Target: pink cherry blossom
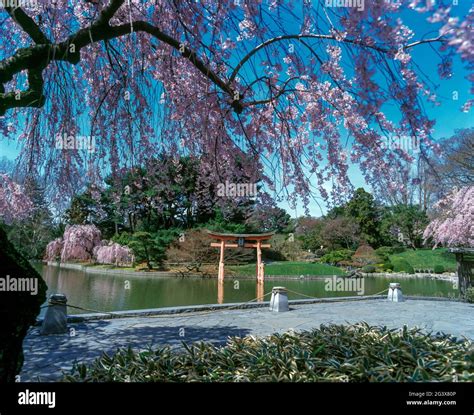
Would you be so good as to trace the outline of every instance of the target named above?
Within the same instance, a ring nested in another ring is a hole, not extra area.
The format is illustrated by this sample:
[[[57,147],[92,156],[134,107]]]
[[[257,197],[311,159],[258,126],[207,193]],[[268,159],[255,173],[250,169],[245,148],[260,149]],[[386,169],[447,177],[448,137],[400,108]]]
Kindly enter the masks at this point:
[[[134,256],[132,251],[129,247],[121,245],[117,243],[111,243],[104,246],[99,246],[94,249],[94,253],[95,257],[97,263],[104,264],[112,264],[118,266],[131,266],[134,261]]]
[[[19,220],[24,219],[30,215],[33,212],[34,208],[32,201],[24,192],[22,186],[15,182],[6,174],[0,174],[0,220],[10,224],[14,220]]]
[[[64,245],[63,239],[62,238],[58,238],[48,243],[44,257],[44,260],[49,261],[54,261],[61,257],[61,255]]]
[[[1,7],[0,92],[0,133],[20,141],[22,170],[34,174],[41,171],[50,179],[49,196],[59,203],[91,182],[102,184],[104,174],[112,173],[118,182],[123,167],[143,165],[156,154],[192,155],[203,158],[199,178],[210,193],[215,184],[236,177],[262,181],[271,189],[288,194],[290,205],[301,199],[306,204],[313,192],[334,203],[341,201],[354,189],[349,176],[349,163],[357,163],[369,185],[383,176],[389,181],[391,169],[398,169],[409,156],[402,151],[392,152],[380,145],[386,135],[421,138],[424,146],[430,146],[434,123],[429,114],[430,105],[436,105],[437,68],[442,79],[449,77],[452,59],[458,60],[472,74],[474,58],[473,11],[458,17],[456,7],[447,7],[445,2],[365,0],[364,11],[353,7],[326,7],[325,0],[299,3],[291,0],[254,1],[216,0],[185,1],[153,0],[54,1],[41,0],[35,9],[24,9],[37,27],[28,31]],[[92,153],[56,148],[55,137],[59,134],[96,136],[96,151]],[[8,95],[15,90],[25,92],[35,78],[42,98],[21,105]],[[418,48],[434,49],[429,83],[421,72],[416,52]],[[75,42],[75,32],[82,27],[84,36],[77,55],[66,59],[67,53],[51,53],[51,43],[60,48]],[[44,50],[38,59],[25,59],[25,52]],[[430,33],[420,33],[417,18],[426,21]],[[468,112],[473,97],[467,97],[462,109]],[[400,113],[398,118],[389,120],[388,111]],[[105,40],[104,33],[115,34]]]
[[[61,254],[61,262],[78,261],[91,261],[93,258],[93,248],[101,243],[101,231],[94,225],[73,225],[71,226],[67,226],[63,237],[63,248]]]
[[[435,205],[435,210],[434,217],[424,232],[424,236],[425,240],[432,238],[437,245],[474,247],[474,186],[468,186],[458,190],[454,190],[443,199]]]

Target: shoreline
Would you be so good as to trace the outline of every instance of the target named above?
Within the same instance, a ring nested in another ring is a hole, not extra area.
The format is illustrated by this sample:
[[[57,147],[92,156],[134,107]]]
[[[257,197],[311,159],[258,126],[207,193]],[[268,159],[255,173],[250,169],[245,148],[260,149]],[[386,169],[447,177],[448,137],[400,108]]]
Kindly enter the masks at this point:
[[[60,268],[76,270],[91,274],[108,274],[118,276],[154,277],[161,278],[188,278],[211,279],[217,279],[217,277],[206,277],[200,274],[190,274],[182,276],[175,272],[165,271],[138,271],[124,270],[112,268],[102,268],[92,265],[85,265],[73,263],[63,263],[52,261],[44,261],[43,265],[59,267]],[[409,274],[405,273],[361,273],[362,277],[400,278],[422,278],[454,282],[458,282],[458,278],[455,273],[434,274],[422,273]],[[335,275],[265,275],[265,280],[313,280],[329,278]],[[256,279],[256,275],[226,275],[225,279]],[[335,276],[345,278],[345,275],[337,275]]]

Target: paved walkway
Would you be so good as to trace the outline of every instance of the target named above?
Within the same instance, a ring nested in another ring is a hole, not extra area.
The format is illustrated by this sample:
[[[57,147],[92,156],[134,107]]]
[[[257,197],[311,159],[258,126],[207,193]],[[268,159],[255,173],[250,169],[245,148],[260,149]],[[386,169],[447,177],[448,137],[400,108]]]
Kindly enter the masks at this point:
[[[60,379],[62,370],[70,370],[74,361],[90,361],[98,357],[104,352],[112,352],[118,348],[130,346],[137,348],[162,345],[180,346],[181,341],[191,342],[203,340],[224,344],[228,336],[240,336],[251,335],[262,336],[277,332],[284,332],[290,329],[301,330],[316,328],[322,324],[335,323],[354,323],[364,321],[372,325],[385,325],[391,328],[398,328],[406,324],[410,327],[416,326],[433,333],[442,332],[474,339],[474,305],[449,301],[409,300],[403,303],[394,303],[381,300],[375,300],[322,303],[291,306],[290,312],[282,313],[272,313],[266,308],[259,308],[240,310],[224,310],[198,313],[125,318],[69,324],[70,329],[74,329],[75,336],[61,335],[40,336],[38,327],[31,329],[24,342],[25,362],[21,375],[21,381],[52,381]]]

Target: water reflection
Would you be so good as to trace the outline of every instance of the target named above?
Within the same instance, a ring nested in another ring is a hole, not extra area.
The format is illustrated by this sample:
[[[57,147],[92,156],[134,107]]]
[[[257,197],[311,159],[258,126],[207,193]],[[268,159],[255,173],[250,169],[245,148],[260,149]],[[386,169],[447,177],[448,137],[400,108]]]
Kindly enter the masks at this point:
[[[153,276],[125,276],[105,274],[87,274],[81,271],[64,269],[38,264],[37,269],[43,276],[48,286],[48,294],[63,293],[67,296],[69,304],[101,311],[113,311],[204,304],[246,302],[258,297],[258,301],[265,301],[264,294],[271,291],[274,286],[285,286],[290,290],[314,297],[334,297],[356,295],[356,293],[339,291],[327,291],[324,278],[313,280],[268,280],[258,285],[254,278],[234,280],[229,278],[220,283],[215,279],[177,278],[164,278]],[[379,293],[387,288],[389,282],[400,282],[405,295],[443,296],[457,296],[457,291],[450,282],[431,279],[416,278],[393,281],[393,277],[371,277],[365,279],[365,295]],[[75,314],[81,312],[70,307],[69,312]],[[289,299],[299,298],[296,294],[290,293]]]
[[[221,280],[217,282],[218,286],[218,290],[217,303],[219,304],[223,304],[224,302],[224,281],[221,281]]]
[[[264,300],[264,282],[257,281],[256,284],[256,294],[257,302],[263,302]]]

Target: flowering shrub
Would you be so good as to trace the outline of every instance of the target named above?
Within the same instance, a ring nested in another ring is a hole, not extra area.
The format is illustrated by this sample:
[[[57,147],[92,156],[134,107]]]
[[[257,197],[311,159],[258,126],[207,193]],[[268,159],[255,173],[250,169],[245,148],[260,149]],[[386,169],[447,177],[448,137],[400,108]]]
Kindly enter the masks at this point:
[[[128,246],[123,246],[117,243],[110,243],[109,245],[101,246],[96,246],[94,249],[94,257],[98,263],[103,264],[113,264],[119,266],[130,266],[134,263],[134,258],[132,250]]]
[[[66,227],[64,234],[64,243],[61,255],[61,262],[74,261],[90,261],[93,257],[93,250],[95,246],[101,244],[101,231],[94,225],[75,225]]]
[[[0,220],[2,220],[6,223],[9,223],[16,219],[23,219],[30,215],[34,208],[33,204],[29,197],[24,193],[21,186],[10,179],[10,177],[4,174],[0,174]]]
[[[61,257],[61,255],[64,245],[63,239],[62,238],[58,238],[48,243],[45,254],[44,259],[44,260],[48,261],[52,261],[56,260]]]
[[[468,186],[453,191],[435,205],[436,212],[433,219],[425,230],[423,236],[426,242],[430,237],[434,240],[436,245],[441,244],[449,246],[461,246],[474,247],[474,186]]]

